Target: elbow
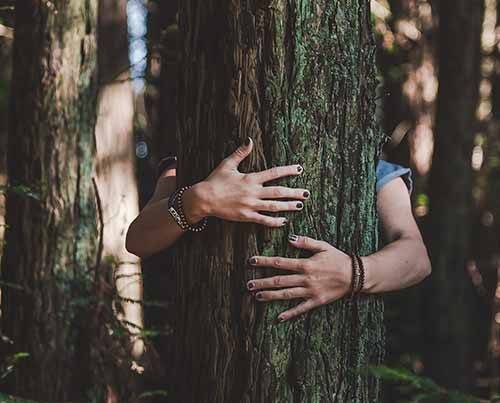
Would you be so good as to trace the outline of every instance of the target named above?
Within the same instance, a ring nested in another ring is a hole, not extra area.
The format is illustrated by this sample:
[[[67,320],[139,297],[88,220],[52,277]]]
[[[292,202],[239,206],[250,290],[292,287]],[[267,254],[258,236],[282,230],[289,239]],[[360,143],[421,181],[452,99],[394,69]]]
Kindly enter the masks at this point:
[[[430,259],[426,248],[424,244],[422,242],[421,248],[421,252],[419,255],[419,262],[418,267],[419,265],[419,271],[421,279],[422,280],[423,280],[432,274],[432,267]]]
[[[139,258],[143,258],[144,257],[142,252],[140,249],[140,244],[137,240],[137,236],[134,221],[130,224],[126,234],[125,245],[126,250],[130,253],[139,257]]]

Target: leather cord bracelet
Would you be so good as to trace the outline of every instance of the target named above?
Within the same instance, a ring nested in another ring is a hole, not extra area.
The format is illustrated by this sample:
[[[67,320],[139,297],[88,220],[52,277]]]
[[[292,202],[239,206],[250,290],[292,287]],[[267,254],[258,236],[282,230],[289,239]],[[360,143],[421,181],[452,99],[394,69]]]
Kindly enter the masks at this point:
[[[350,291],[350,295],[349,299],[351,299],[361,292],[364,286],[364,281],[365,277],[364,266],[363,262],[360,256],[354,253],[349,256],[351,257],[352,271]]]
[[[206,227],[208,222],[208,218],[204,217],[198,224],[192,225],[188,223],[184,212],[183,205],[182,197],[185,191],[189,189],[192,186],[185,186],[178,189],[173,193],[170,196],[168,200],[168,210],[171,215],[177,224],[184,230],[195,232],[199,232],[203,231]]]

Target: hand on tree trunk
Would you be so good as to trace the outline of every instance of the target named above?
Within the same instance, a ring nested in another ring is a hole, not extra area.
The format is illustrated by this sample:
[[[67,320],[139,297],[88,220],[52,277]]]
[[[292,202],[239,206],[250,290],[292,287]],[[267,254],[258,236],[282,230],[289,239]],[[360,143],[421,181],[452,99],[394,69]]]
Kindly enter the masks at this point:
[[[351,259],[348,255],[326,242],[303,236],[290,235],[289,241],[294,247],[311,251],[313,255],[308,258],[290,258],[257,256],[251,257],[248,261],[251,267],[270,267],[290,271],[294,274],[252,280],[247,283],[248,289],[254,293],[256,299],[260,301],[290,300],[299,298],[304,300],[293,308],[281,313],[277,318],[281,321],[285,321],[303,314],[312,309],[341,298],[349,292],[351,281]]]
[[[287,223],[287,219],[283,217],[272,217],[260,212],[270,212],[301,211],[304,206],[303,201],[310,197],[310,192],[305,189],[298,189],[281,186],[263,186],[267,182],[290,176],[299,176],[303,171],[303,167],[297,164],[286,166],[278,166],[260,172],[248,173],[241,173],[238,169],[239,164],[250,154],[253,148],[253,142],[249,137],[245,144],[241,145],[237,150],[223,160],[205,180],[193,186],[192,192],[186,194],[184,204],[188,212],[195,211],[193,223],[206,216],[215,216],[224,220],[240,222],[251,222],[271,227],[281,227]]]

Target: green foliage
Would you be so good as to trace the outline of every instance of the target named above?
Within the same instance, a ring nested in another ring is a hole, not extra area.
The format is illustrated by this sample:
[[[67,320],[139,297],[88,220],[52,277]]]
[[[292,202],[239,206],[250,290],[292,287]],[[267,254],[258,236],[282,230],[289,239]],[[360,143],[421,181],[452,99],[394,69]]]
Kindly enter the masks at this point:
[[[0,403],[35,403],[34,401],[22,399],[0,393]]]
[[[6,378],[13,371],[15,367],[20,361],[29,357],[29,354],[25,352],[19,352],[7,357],[6,357],[5,361],[0,368],[0,380],[2,380]],[[0,402],[1,403],[1,399]]]
[[[139,394],[139,399],[142,399],[150,397],[167,397],[168,395],[166,391],[164,390],[156,390],[152,391],[149,391],[145,392],[140,395]]]
[[[452,390],[448,390],[436,384],[432,379],[420,376],[405,368],[392,368],[382,365],[378,366],[372,366],[368,368],[368,372],[380,379],[386,381],[400,384],[400,390],[404,396],[407,396],[405,403],[475,403],[486,402],[479,398],[464,394],[460,392]],[[500,402],[500,396],[494,396],[489,402]]]
[[[12,186],[2,185],[0,187],[0,194],[4,194],[10,191],[22,196],[26,196],[36,200],[40,200],[40,196],[38,192],[32,188],[29,187],[25,185],[19,184],[17,185],[10,185]]]

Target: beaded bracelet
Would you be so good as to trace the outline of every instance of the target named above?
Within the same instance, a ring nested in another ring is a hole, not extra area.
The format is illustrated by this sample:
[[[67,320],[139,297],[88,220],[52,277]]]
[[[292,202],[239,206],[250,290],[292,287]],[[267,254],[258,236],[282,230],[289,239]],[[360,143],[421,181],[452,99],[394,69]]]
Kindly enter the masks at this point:
[[[359,272],[358,282],[358,286],[357,293],[359,293],[363,290],[365,277],[365,271],[363,262],[360,256],[356,254],[355,255],[355,256],[358,262]]]
[[[191,225],[187,222],[183,207],[182,197],[185,191],[189,189],[192,186],[185,186],[178,189],[173,193],[171,195],[168,200],[168,210],[171,215],[179,226],[184,230],[188,230],[194,232],[199,232],[205,229],[209,218],[205,217],[199,223],[195,225]]]
[[[355,296],[360,293],[364,286],[364,280],[365,276],[364,267],[362,260],[358,255],[354,253],[350,255],[351,259],[352,267],[352,272],[350,292],[350,300]]]

